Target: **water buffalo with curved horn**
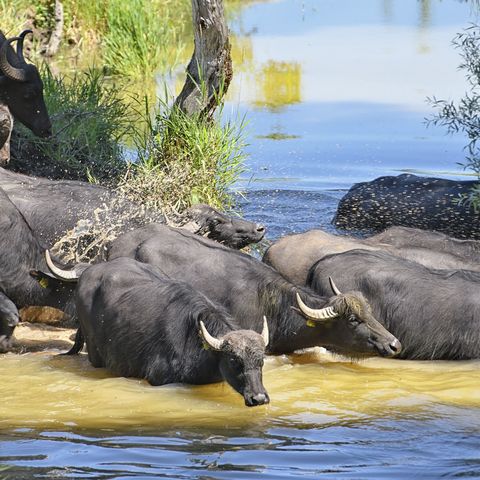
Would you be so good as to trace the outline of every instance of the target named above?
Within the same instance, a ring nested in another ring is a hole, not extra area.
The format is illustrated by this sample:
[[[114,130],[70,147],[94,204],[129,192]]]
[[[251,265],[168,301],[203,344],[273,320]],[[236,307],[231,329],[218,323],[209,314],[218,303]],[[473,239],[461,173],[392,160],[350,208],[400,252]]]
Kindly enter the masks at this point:
[[[38,136],[47,137],[51,135],[51,124],[43,96],[43,84],[36,66],[26,63],[23,53],[23,44],[27,34],[32,33],[31,30],[25,30],[17,37],[8,38],[8,40],[0,30],[0,102],[8,107],[12,115]],[[16,53],[10,45],[17,41],[17,48]]]
[[[8,350],[11,345],[11,337],[19,318],[18,309],[25,306],[49,306],[64,310],[66,306],[73,298],[74,285],[63,282],[49,276],[34,279],[34,272],[40,271],[47,272],[47,265],[44,256],[45,247],[34,234],[23,216],[8,198],[6,194],[0,188],[0,330],[0,352]],[[77,273],[85,266],[77,266]]]
[[[88,268],[79,276],[76,294],[76,308],[80,326],[75,344],[68,354],[77,353],[86,341],[89,360],[94,367],[104,367],[118,376],[145,378],[152,386],[173,383],[204,384],[225,380],[243,396],[247,406],[261,405],[269,402],[269,397],[262,383],[262,371],[265,348],[269,337],[267,322],[264,318],[261,334],[251,330],[242,329],[226,311],[184,282],[174,280],[162,274],[154,267],[128,258],[120,258],[95,265]],[[49,258],[47,253],[47,261],[53,274],[65,279],[65,272],[59,271]],[[71,272],[69,279],[76,279],[75,272]]]
[[[210,299],[224,306],[243,328],[261,330],[261,317],[266,316],[269,322],[270,339],[268,351],[275,354],[292,352],[296,350],[316,346],[323,346],[353,356],[376,355],[393,356],[399,352],[401,347],[397,339],[387,331],[375,320],[364,297],[359,292],[351,292],[338,296],[320,296],[308,289],[289,283],[274,270],[248,255],[227,248],[215,242],[183,231],[156,224],[152,224],[123,235],[113,242],[109,254],[109,258],[127,257],[156,266],[165,274],[173,278],[187,282]]]
[[[328,277],[334,276],[339,287],[346,290],[355,289],[361,291],[368,300],[377,319],[402,342],[402,351],[399,358],[429,360],[459,360],[480,358],[480,273],[461,270],[433,270],[414,262],[394,256],[386,252],[357,249],[325,256],[312,266],[308,275],[307,284],[320,294],[325,294],[330,288]]]

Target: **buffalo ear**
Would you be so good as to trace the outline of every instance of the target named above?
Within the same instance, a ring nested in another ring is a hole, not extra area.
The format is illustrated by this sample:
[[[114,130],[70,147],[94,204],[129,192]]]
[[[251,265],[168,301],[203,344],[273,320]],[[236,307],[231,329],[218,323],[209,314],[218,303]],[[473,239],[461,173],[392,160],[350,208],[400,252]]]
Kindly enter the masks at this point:
[[[40,285],[44,288],[48,287],[50,281],[53,280],[58,281],[55,277],[47,272],[44,272],[40,270],[31,270],[29,273],[31,277],[37,280]]]

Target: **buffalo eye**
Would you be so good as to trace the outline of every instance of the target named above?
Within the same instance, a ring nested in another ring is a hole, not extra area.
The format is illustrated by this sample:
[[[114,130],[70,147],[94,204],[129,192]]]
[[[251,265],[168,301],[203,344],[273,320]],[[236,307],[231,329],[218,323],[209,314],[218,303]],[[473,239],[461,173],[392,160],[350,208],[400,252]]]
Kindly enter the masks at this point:
[[[348,320],[350,325],[352,326],[356,326],[360,324],[361,323],[359,319],[354,315],[353,314],[349,316]]]
[[[230,365],[234,367],[239,368],[242,366],[242,363],[240,359],[232,356],[232,357],[229,358]]]

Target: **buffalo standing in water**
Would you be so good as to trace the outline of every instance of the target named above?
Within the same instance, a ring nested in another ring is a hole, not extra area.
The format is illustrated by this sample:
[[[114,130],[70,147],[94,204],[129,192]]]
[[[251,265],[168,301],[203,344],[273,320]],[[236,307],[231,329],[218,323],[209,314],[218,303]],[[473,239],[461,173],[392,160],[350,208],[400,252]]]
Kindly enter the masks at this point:
[[[39,177],[31,177],[0,168],[0,186],[23,215],[37,236],[50,248],[70,231],[77,229],[81,234],[84,229],[95,230],[94,236],[102,236],[101,232],[107,231],[116,236],[152,222],[166,222],[162,213],[145,209],[137,203],[130,201],[115,191],[102,186],[79,181],[65,180],[51,180]],[[207,236],[232,248],[242,248],[249,244],[260,241],[265,233],[265,226],[225,214],[207,205],[199,204],[193,206],[175,219],[176,223],[194,233]],[[103,259],[105,248],[97,248],[92,260]],[[93,243],[95,239],[86,238]]]
[[[327,255],[357,249],[385,251],[393,255],[413,261],[434,269],[455,269],[480,270],[480,242],[473,240],[461,240],[452,238],[440,233],[402,227],[391,227],[384,232],[365,239],[330,234],[321,230],[312,230],[299,234],[289,235],[280,239],[268,248],[263,257],[263,262],[273,267],[287,279],[292,282],[302,285],[306,285],[307,274],[312,265],[318,260]]]
[[[269,403],[269,397],[262,383],[262,371],[265,348],[268,343],[268,327],[264,318],[262,334],[249,330],[244,330],[220,307],[185,283],[173,280],[161,274],[153,267],[124,257],[114,260],[89,267],[80,275],[76,296],[76,306],[80,326],[75,344],[69,353],[77,353],[83,345],[85,339],[89,359],[94,367],[104,367],[119,376],[144,378],[153,385],[162,385],[170,383],[204,384],[225,380],[243,396],[247,407]],[[49,261],[53,273],[62,277],[64,272],[60,271]]]
[[[307,284],[320,294],[324,294],[329,289],[328,276],[334,275],[340,288],[345,289],[357,289],[363,293],[372,307],[373,313],[402,343],[400,358],[430,360],[459,360],[480,358],[480,273],[463,270],[433,270],[416,263],[379,251],[353,250],[347,252],[325,256],[312,266],[307,279]]]
[[[228,249],[213,241],[161,225],[153,224],[123,235],[114,241],[108,258],[128,257],[153,265],[172,278],[186,282],[215,302],[224,306],[243,328],[260,330],[262,316],[268,317],[270,336],[268,352],[278,354],[315,346],[323,346],[351,356],[365,356],[372,355],[395,356],[401,349],[400,342],[375,320],[362,294],[355,292],[329,297],[319,296],[312,291],[289,283],[277,272],[248,255]]]

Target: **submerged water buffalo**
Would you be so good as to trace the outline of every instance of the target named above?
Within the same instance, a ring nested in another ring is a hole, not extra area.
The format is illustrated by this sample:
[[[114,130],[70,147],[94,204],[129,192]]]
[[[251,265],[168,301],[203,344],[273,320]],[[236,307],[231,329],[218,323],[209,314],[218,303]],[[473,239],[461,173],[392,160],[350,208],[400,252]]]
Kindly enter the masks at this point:
[[[352,356],[377,355],[392,356],[398,353],[401,347],[397,339],[387,331],[376,321],[362,295],[357,292],[331,296],[319,296],[306,288],[298,287],[282,278],[277,272],[248,255],[228,249],[210,240],[180,230],[153,224],[123,235],[113,242],[109,254],[109,258],[129,257],[155,266],[168,276],[188,283],[214,301],[224,306],[243,328],[260,330],[263,316],[268,319],[270,336],[268,351],[275,354],[286,353],[318,345]]]
[[[362,239],[345,236],[335,235],[319,230],[313,230],[300,234],[290,235],[282,238],[269,247],[263,256],[263,261],[274,268],[288,280],[301,285],[305,285],[309,269],[318,260],[327,255],[355,249],[376,250],[386,251],[396,256],[417,262],[425,266],[436,269],[457,269],[480,270],[480,257],[479,253],[480,242],[472,240],[458,240],[439,233],[401,227],[392,227],[382,233],[366,239]]]
[[[47,137],[51,135],[51,124],[43,96],[43,84],[38,71],[34,65],[27,64],[23,55],[23,43],[26,35],[32,31],[26,29],[19,36],[7,39],[0,30],[0,104],[4,105],[13,116],[27,127],[35,134],[42,137]],[[6,144],[7,149],[13,123],[9,122],[10,127],[9,131],[0,132],[0,150]],[[16,53],[10,45],[17,40],[17,50]],[[9,161],[4,149],[3,162]],[[4,128],[0,130],[5,130],[6,122],[2,122]]]
[[[328,276],[334,276],[340,289],[355,289],[361,291],[368,300],[377,319],[403,343],[400,358],[427,360],[431,359],[458,360],[480,358],[480,273],[460,270],[433,270],[414,262],[397,257],[386,252],[363,250],[359,249],[325,256],[312,266],[307,279],[307,284],[320,294],[325,294],[329,289]]]
[[[397,176],[388,176],[380,177],[370,182],[364,182],[353,185],[349,191],[340,201],[333,223],[338,228],[348,230],[373,231],[381,231],[393,225],[411,227],[442,232],[458,238],[467,238],[480,239],[480,213],[465,203],[457,204],[453,201],[465,194],[469,194],[473,186],[478,185],[478,181],[456,181],[437,178],[424,177],[408,174],[404,174]]]
[[[173,280],[162,274],[154,267],[126,258],[119,258],[114,260],[89,267],[80,275],[76,297],[76,306],[80,326],[74,348],[68,353],[77,353],[86,341],[89,360],[96,367],[104,367],[119,376],[144,378],[153,385],[162,385],[170,383],[204,384],[225,380],[243,396],[247,407],[269,403],[269,398],[262,382],[262,371],[265,348],[268,343],[268,326],[264,318],[261,334],[241,328],[223,308],[213,303],[186,283]],[[50,264],[53,274],[59,271]]]
[[[44,252],[45,248],[34,234],[23,216],[0,188],[0,331],[0,351],[8,350],[11,345],[11,337],[19,318],[17,309],[28,305],[51,306],[63,310],[72,298],[74,286],[45,276],[40,282],[31,276],[32,271],[47,271],[47,266],[44,259]]]
[[[50,248],[59,241],[59,252],[71,249],[75,255],[80,248],[87,252],[86,259],[102,259],[108,243],[122,233],[142,226],[153,221],[164,223],[167,219],[159,212],[147,210],[140,205],[128,200],[116,192],[105,187],[79,181],[63,180],[53,180],[37,177],[31,177],[0,168],[0,186],[24,216],[35,233]],[[242,248],[250,243],[261,241],[265,233],[265,228],[261,225],[222,213],[207,205],[196,205],[174,220],[181,226],[195,233],[208,236],[232,248]]]

